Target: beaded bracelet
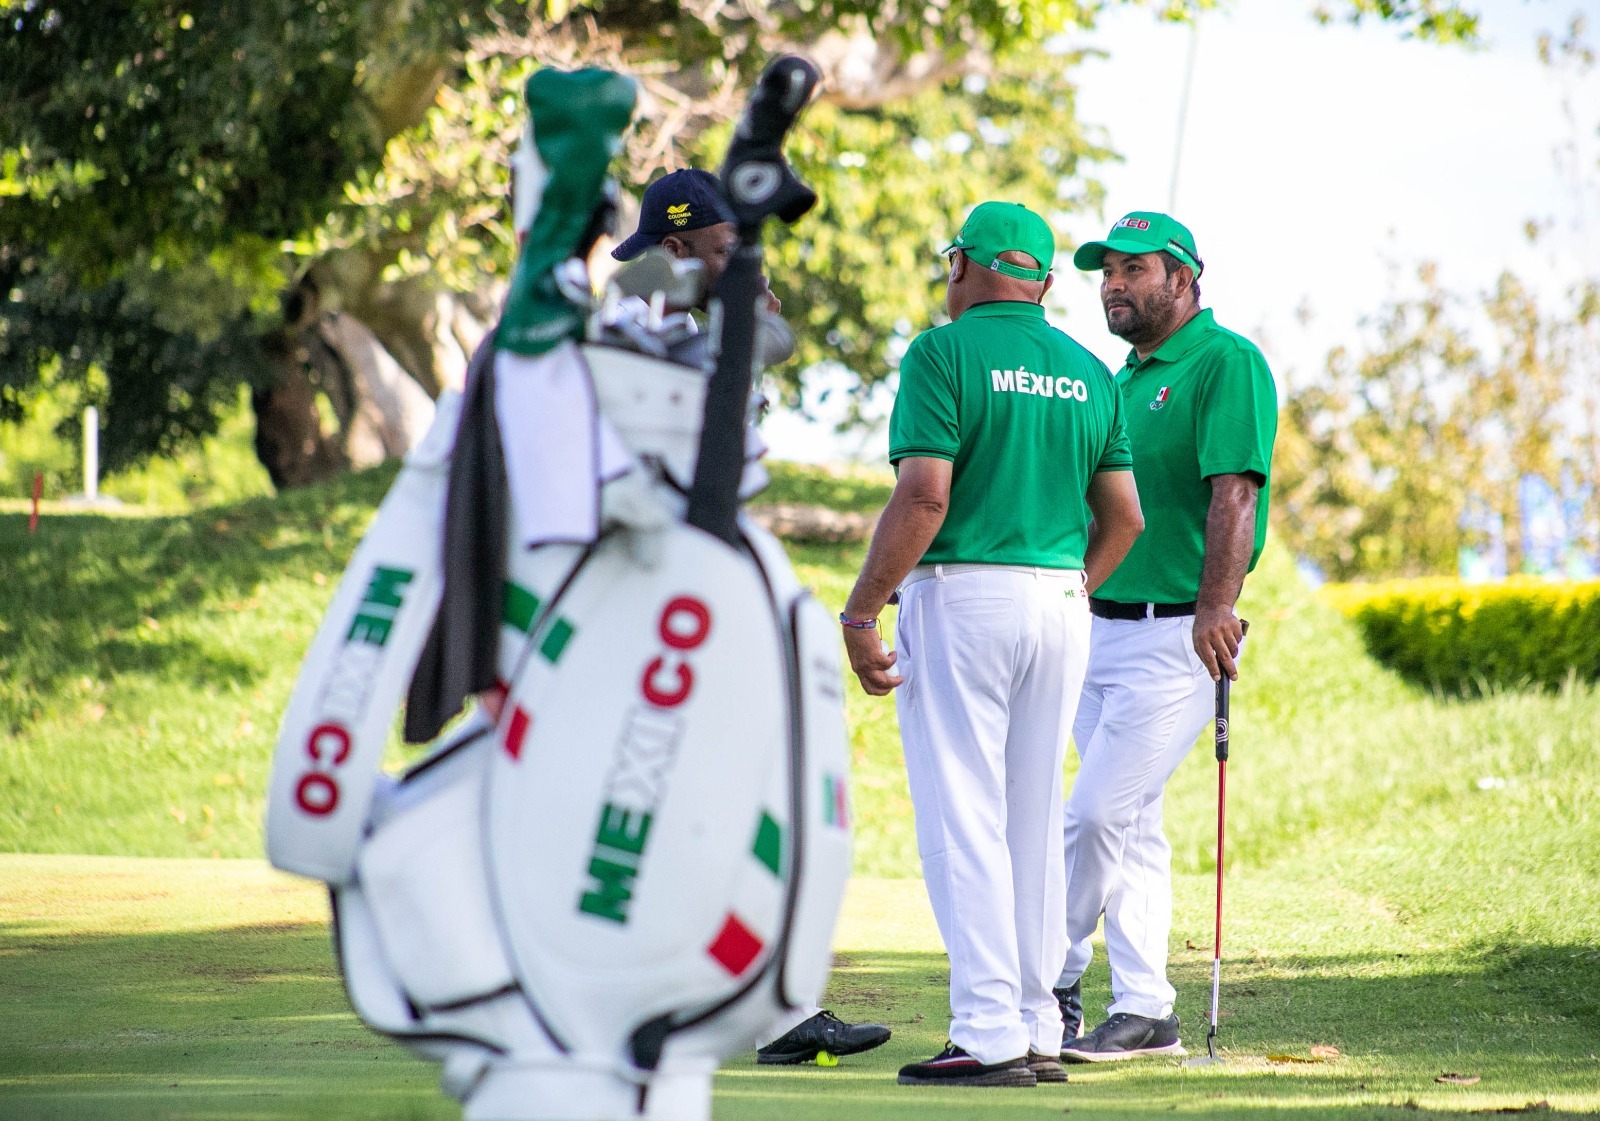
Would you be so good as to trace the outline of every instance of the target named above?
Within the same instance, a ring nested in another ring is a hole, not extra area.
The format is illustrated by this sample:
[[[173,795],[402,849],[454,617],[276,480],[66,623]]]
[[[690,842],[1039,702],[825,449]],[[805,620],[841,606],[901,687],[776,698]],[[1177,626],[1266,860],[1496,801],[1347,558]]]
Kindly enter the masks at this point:
[[[847,615],[841,612],[839,616],[839,621],[844,627],[855,629],[876,629],[879,621],[875,618],[864,620],[857,620],[849,618]]]

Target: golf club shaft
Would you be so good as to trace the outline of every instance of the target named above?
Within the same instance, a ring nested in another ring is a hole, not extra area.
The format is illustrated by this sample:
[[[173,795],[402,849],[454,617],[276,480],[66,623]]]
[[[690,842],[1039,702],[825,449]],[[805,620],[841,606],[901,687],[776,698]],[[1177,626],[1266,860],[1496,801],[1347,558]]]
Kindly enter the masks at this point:
[[[1210,1018],[1209,1022],[1211,1036],[1217,1032],[1218,1023],[1220,992],[1220,958],[1214,958],[1212,974],[1212,993]]]
[[[1222,938],[1223,872],[1225,821],[1226,758],[1221,758],[1218,764],[1219,800],[1216,875],[1215,929],[1210,1026],[1213,1035],[1217,1028],[1220,998],[1220,977]]]
[[[1222,940],[1223,887],[1225,842],[1226,771],[1229,752],[1229,720],[1230,678],[1224,673],[1216,684],[1215,717],[1215,755],[1218,762],[1218,802],[1216,864],[1215,925],[1212,991],[1209,1040],[1214,1038],[1218,1024],[1220,997],[1220,975]]]

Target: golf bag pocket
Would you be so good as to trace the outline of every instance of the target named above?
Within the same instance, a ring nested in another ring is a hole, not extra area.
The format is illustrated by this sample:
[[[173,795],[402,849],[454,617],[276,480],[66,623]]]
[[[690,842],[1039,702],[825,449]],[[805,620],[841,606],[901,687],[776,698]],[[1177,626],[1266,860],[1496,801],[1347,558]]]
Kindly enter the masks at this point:
[[[765,971],[786,925],[784,839],[789,833],[791,741],[783,639],[766,590],[753,566],[707,534],[676,524],[666,532],[663,559],[655,569],[639,569],[619,541],[604,539],[550,610],[574,622],[556,662],[533,658],[512,686],[487,782],[489,869],[519,982],[553,1035],[577,1052],[621,1059],[633,1028],[655,1017],[728,1001]]]
[[[331,889],[335,954],[352,1007],[367,1026],[402,1043],[427,1059],[447,1063],[446,1082],[459,1077],[459,1067],[480,1068],[484,1061],[513,1052],[531,1056],[549,1056],[555,1052],[514,991],[458,1007],[419,1008],[392,965],[377,918],[359,881]],[[465,1092],[465,1086],[449,1089],[458,1098]]]
[[[675,486],[687,491],[694,475],[707,379],[700,372],[649,357],[610,347],[586,346],[580,350],[590,370],[600,410],[635,454],[655,459]]]
[[[416,1027],[418,1017],[382,946],[373,914],[360,887],[353,883],[347,887],[332,887],[331,892],[335,952],[352,1006],[363,1021],[375,1030],[394,1035],[408,1033]]]
[[[388,733],[433,620],[443,586],[439,542],[442,538],[449,452],[459,414],[459,397],[452,393],[440,398],[432,430],[407,460],[346,569],[299,672],[279,734],[267,798],[266,849],[275,867],[335,884],[349,880],[364,836]]]
[[[590,370],[601,415],[609,421],[634,455],[656,466],[670,489],[685,494],[692,485],[697,461],[707,379],[703,372],[613,347],[591,345],[580,348]],[[739,487],[740,498],[746,499],[766,486],[770,477],[759,461],[767,449],[754,425],[746,430],[745,463]]]
[[[449,770],[428,794],[390,816],[374,829],[358,859],[358,873],[385,955],[412,1002],[423,1009],[458,1006],[504,992],[513,986],[513,976],[491,908],[482,850],[480,817],[482,758],[489,742],[486,738],[456,752],[439,766]],[[436,770],[420,774],[415,781],[430,777]]]

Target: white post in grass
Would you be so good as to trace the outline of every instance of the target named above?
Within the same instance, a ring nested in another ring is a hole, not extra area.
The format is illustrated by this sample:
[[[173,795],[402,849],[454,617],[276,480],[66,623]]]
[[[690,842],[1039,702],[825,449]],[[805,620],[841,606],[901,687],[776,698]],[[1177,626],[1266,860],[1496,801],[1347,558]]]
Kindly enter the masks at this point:
[[[85,409],[83,424],[84,464],[84,493],[89,502],[94,503],[98,497],[98,409],[91,405]]]

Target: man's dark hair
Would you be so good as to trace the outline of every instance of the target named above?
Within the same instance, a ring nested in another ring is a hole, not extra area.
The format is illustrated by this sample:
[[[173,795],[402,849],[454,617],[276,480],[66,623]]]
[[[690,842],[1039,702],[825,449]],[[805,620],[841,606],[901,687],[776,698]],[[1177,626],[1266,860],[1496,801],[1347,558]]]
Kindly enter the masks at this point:
[[[1176,255],[1166,250],[1158,250],[1157,254],[1162,261],[1166,277],[1170,278],[1177,268],[1187,265],[1188,263],[1180,260]],[[1197,304],[1200,297],[1200,289],[1198,277],[1196,275],[1191,285],[1194,298]],[[1194,266],[1190,266],[1192,271]]]

